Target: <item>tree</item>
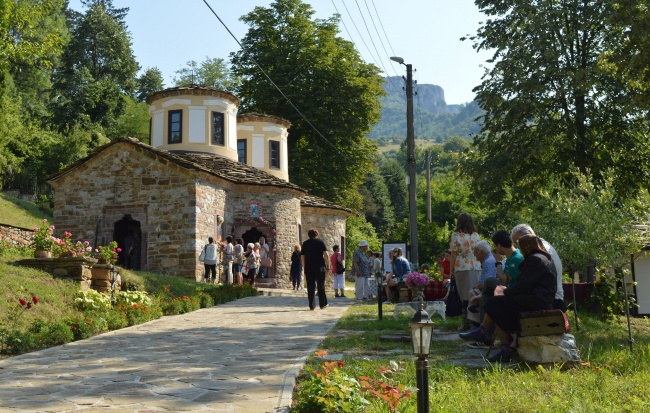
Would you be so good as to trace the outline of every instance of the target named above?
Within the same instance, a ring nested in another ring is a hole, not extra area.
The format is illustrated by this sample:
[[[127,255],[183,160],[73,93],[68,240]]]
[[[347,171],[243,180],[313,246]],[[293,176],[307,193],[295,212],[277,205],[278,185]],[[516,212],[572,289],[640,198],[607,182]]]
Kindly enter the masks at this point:
[[[494,50],[494,55],[480,85],[474,89],[480,106],[484,111],[482,132],[477,137],[464,165],[464,171],[473,178],[475,190],[498,201],[511,188],[517,202],[525,203],[531,200],[548,179],[553,178],[564,187],[575,183],[574,169],[588,175],[598,183],[604,183],[603,171],[611,169],[616,177],[613,185],[619,196],[627,197],[646,184],[650,158],[648,126],[644,111],[631,109],[628,104],[628,90],[616,77],[599,66],[599,59],[606,53],[616,48],[615,44],[622,37],[621,27],[608,23],[609,8],[614,1],[590,2],[571,0],[556,2],[521,0],[476,0],[480,10],[488,17],[472,39],[476,50]]]
[[[449,153],[458,153],[462,152],[469,147],[470,143],[466,140],[458,136],[454,136],[456,137],[452,137],[445,142],[443,146],[444,152]]]
[[[393,208],[395,215],[395,222],[400,222],[407,218],[409,213],[408,206],[408,189],[406,183],[406,173],[404,169],[396,160],[391,158],[382,162],[379,167],[380,173],[385,182]]]
[[[89,7],[84,14],[72,13],[71,26],[71,39],[65,49],[62,59],[62,66],[55,76],[55,93],[57,102],[54,106],[54,121],[62,129],[79,123],[89,128],[91,123],[97,123],[105,127],[111,126],[124,109],[124,95],[132,95],[135,91],[135,76],[139,68],[132,51],[130,36],[123,21],[123,15],[129,9],[113,9],[110,0],[93,0],[84,3]]]
[[[179,76],[173,79],[174,84],[177,86],[199,85],[229,91],[234,90],[237,84],[224,60],[220,58],[212,58],[207,57],[200,65],[194,60],[187,62],[187,67],[174,72]]]
[[[152,68],[147,68],[143,74],[136,79],[137,88],[136,97],[139,102],[145,102],[148,97],[153,94],[164,89],[164,81],[162,73],[156,66]]]
[[[368,174],[366,181],[359,187],[359,191],[363,198],[364,211],[366,220],[373,225],[377,233],[384,237],[393,225],[395,221],[395,215],[388,188],[383,178],[377,174]]]
[[[137,102],[129,97],[125,97],[125,104],[123,113],[117,118],[114,125],[107,131],[107,135],[111,137],[122,137],[126,136],[136,138],[142,142],[149,143],[149,106],[143,102]]]
[[[322,20],[312,20],[313,8],[299,0],[278,0],[266,8],[258,7],[240,19],[251,27],[242,41],[243,49],[231,55],[232,71],[243,80],[237,92],[243,100],[241,111],[253,111],[281,116],[291,122],[288,141],[290,159],[289,174],[292,181],[313,193],[352,208],[361,209],[361,199],[357,191],[375,160],[376,146],[365,137],[379,117],[379,97],[383,95],[382,80],[377,67],[363,62],[351,42],[338,37],[338,17]],[[290,101],[281,95],[257,66],[256,61]]]

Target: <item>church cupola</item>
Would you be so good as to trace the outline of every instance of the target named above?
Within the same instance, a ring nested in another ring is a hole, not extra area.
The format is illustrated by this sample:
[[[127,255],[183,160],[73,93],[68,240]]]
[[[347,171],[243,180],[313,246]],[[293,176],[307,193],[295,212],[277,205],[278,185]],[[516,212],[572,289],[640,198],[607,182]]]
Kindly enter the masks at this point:
[[[237,146],[238,160],[243,163],[264,170],[264,171],[288,182],[289,178],[288,169],[288,130],[291,125],[289,121],[279,117],[255,113],[245,113],[238,116],[237,121]]]
[[[151,146],[172,152],[194,152],[209,153],[223,156],[234,160],[238,160],[237,147],[237,113],[240,102],[239,98],[230,93],[200,86],[170,88],[153,94],[148,99],[150,118],[150,140]]]

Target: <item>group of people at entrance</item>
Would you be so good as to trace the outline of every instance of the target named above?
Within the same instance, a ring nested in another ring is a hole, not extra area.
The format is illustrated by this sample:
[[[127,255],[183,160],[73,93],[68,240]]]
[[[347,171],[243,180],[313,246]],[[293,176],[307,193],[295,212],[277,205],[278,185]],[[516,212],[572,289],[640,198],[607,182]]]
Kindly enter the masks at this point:
[[[562,263],[555,249],[546,241],[536,236],[532,228],[526,224],[519,224],[510,231],[501,230],[494,233],[491,239],[493,245],[479,238],[471,214],[461,212],[450,242],[450,264],[452,280],[455,284],[462,303],[463,322],[460,328],[460,337],[470,342],[470,348],[487,348],[492,345],[494,334],[499,341],[501,350],[487,361],[508,361],[512,358],[511,335],[517,331],[520,313],[529,311],[559,309],[565,312],[562,284]]]
[[[233,241],[233,237],[227,236],[224,244],[216,243],[213,237],[208,237],[208,244],[205,245],[198,259],[203,262],[205,271],[203,281],[213,283],[217,281],[217,266],[222,265],[222,270],[223,283],[243,285],[244,282],[254,285],[256,277],[264,278],[268,278],[268,265],[262,265],[262,263],[267,264],[266,260],[270,260],[270,247],[264,237],[260,237],[259,242],[253,243],[248,243],[244,249],[243,239],[238,238]]]

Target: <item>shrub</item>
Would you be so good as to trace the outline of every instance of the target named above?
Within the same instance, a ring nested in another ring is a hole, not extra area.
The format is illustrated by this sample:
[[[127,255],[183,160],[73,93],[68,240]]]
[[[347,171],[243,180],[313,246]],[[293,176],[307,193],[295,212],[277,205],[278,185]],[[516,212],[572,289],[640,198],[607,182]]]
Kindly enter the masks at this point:
[[[148,296],[146,291],[121,291],[115,295],[115,305],[125,305],[129,306],[135,304],[147,306],[151,304],[152,300]]]
[[[29,332],[35,335],[35,343],[38,348],[46,348],[67,343],[72,341],[74,337],[70,326],[63,321],[59,320],[52,322],[48,322],[44,320],[34,320],[29,328]]]
[[[78,291],[75,295],[74,303],[77,309],[81,311],[86,311],[90,310],[103,312],[108,311],[111,307],[111,297],[107,294],[103,294],[91,289],[84,291]]]
[[[72,331],[74,340],[80,340],[88,338],[108,330],[108,322],[96,312],[85,312],[80,315],[68,318],[66,323]]]
[[[208,294],[204,292],[198,295],[200,303],[200,307],[202,308],[206,308],[214,306],[214,299]]]

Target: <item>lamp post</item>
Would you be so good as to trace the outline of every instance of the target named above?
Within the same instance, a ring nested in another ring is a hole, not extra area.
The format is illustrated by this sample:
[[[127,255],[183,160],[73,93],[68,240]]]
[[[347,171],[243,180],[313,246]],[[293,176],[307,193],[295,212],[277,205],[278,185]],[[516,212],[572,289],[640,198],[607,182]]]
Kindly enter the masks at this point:
[[[111,291],[114,291],[115,289],[116,282],[118,273],[118,271],[115,265],[112,265],[110,270],[111,282]]]
[[[416,364],[416,382],[418,390],[417,399],[417,413],[429,413],[429,398],[428,379],[429,369],[427,357],[430,353],[430,348],[432,340],[432,333],[434,325],[430,319],[428,314],[424,309],[424,302],[422,298],[420,301],[420,307],[409,324],[411,332],[414,355],[417,357]]]
[[[404,64],[404,58],[394,56],[389,59],[405,66],[407,74],[406,81],[407,111],[407,153],[409,196],[409,218],[410,240],[410,261],[415,264],[415,268],[419,268],[418,245],[418,228],[416,202],[416,185],[414,127],[413,104],[413,95],[412,64]]]

